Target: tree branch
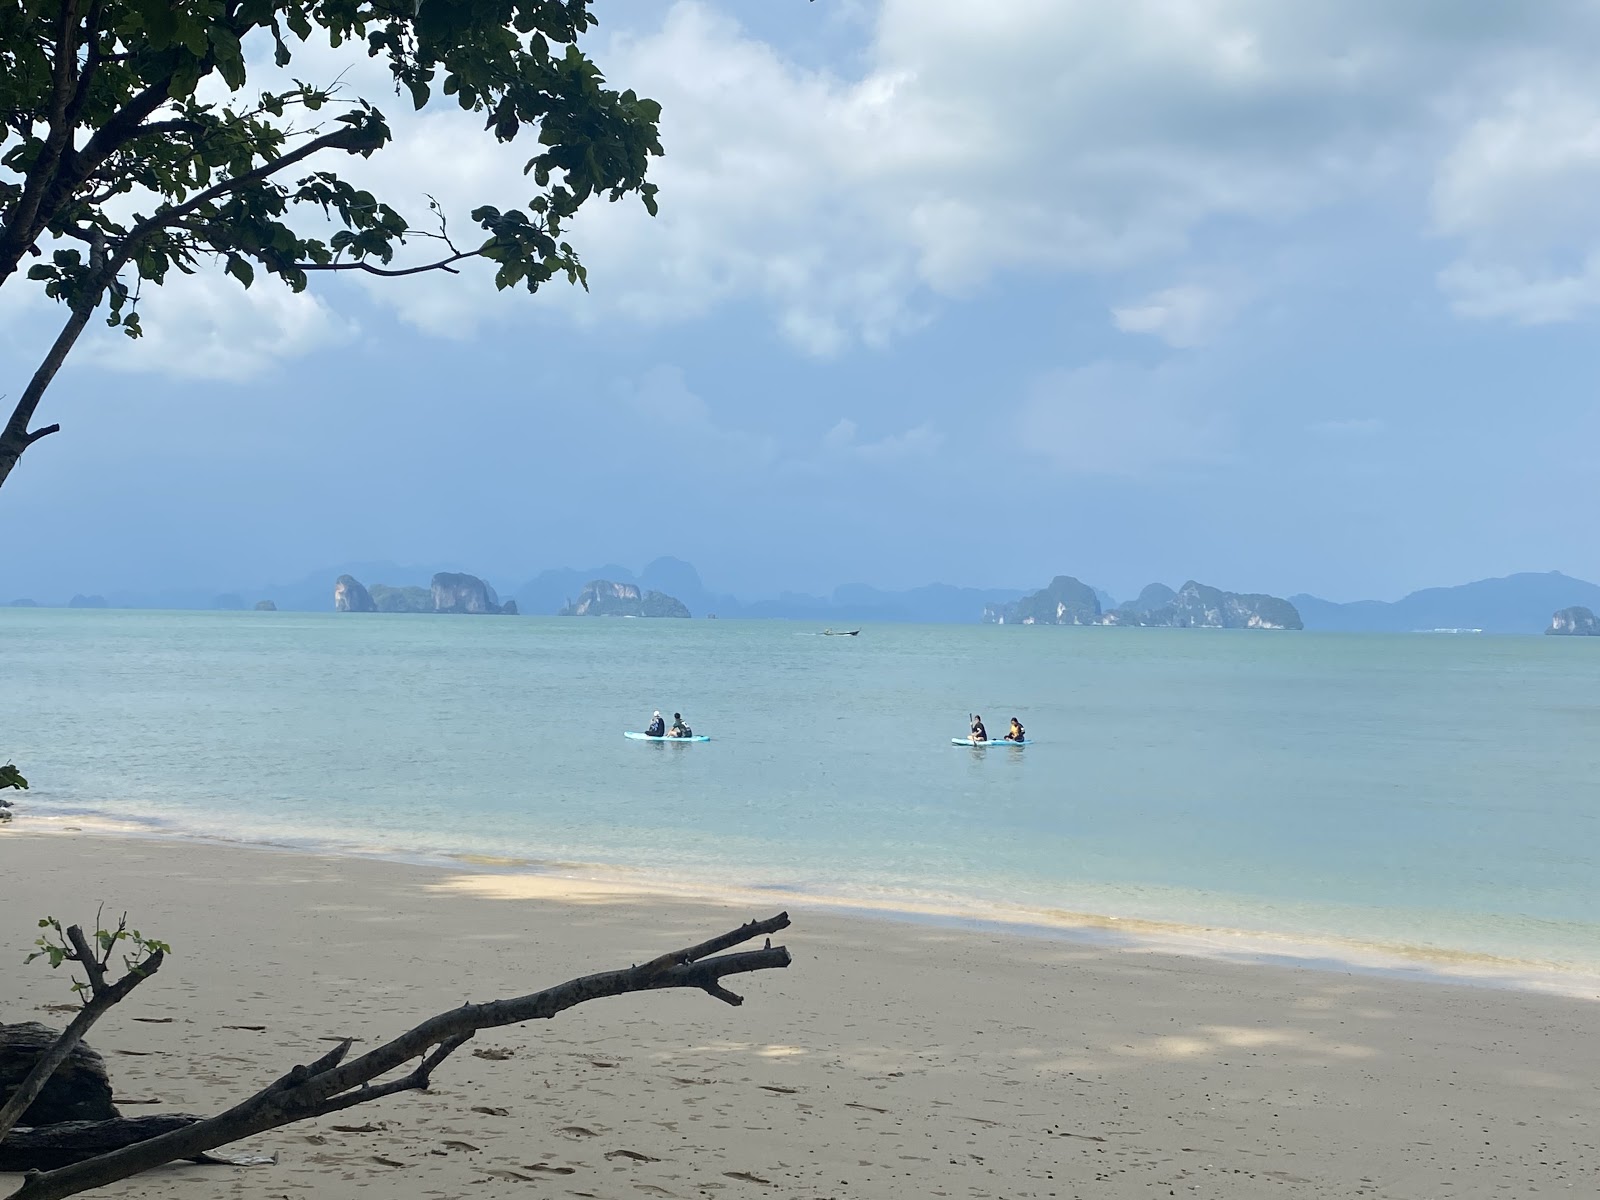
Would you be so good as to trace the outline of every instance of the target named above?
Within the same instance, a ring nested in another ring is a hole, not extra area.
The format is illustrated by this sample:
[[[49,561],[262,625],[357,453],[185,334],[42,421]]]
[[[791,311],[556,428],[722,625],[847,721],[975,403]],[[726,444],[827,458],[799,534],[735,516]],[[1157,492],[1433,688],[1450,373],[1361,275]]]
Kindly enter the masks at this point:
[[[438,270],[453,274],[460,274],[451,264],[466,259],[480,256],[482,251],[459,252],[436,262],[408,268],[384,268],[375,266],[363,261],[321,264],[313,263],[294,263],[296,269],[307,271],[348,271],[357,270],[385,277],[400,277]]]
[[[158,212],[132,228],[122,241],[122,246],[130,248],[146,235],[176,223],[205,205],[247,184],[265,179],[325,149],[344,149],[354,152],[369,145],[369,135],[358,127],[347,126],[306,142],[293,151],[243,174],[225,179],[197,194],[184,203]]]
[[[14,1127],[42,1090],[56,1070],[102,1015],[125,997],[144,980],[158,971],[164,960],[164,952],[157,950],[113,984],[107,984],[103,968],[80,927],[73,925],[66,930],[66,937],[74,949],[74,959],[83,965],[90,978],[91,995],[67,1028],[35,1063],[33,1068],[0,1110],[0,1141]]]
[[[293,151],[245,173],[221,181],[179,205],[158,211],[117,239],[115,251],[107,258],[103,235],[94,230],[89,231],[97,283],[84,294],[17,403],[0,436],[0,486],[4,482],[22,454],[37,438],[30,439],[27,428],[45,391],[97,307],[105,289],[137,249],[142,238],[175,224],[201,207],[245,185],[265,179],[325,149],[344,149],[354,153],[371,145],[371,132],[356,126],[346,126],[304,143]],[[0,232],[0,284],[6,276],[3,244],[12,230]],[[40,437],[56,431],[55,427],[39,433]]]
[[[31,1173],[7,1200],[56,1200],[124,1179],[164,1163],[189,1158],[245,1137],[408,1090],[427,1088],[431,1071],[479,1030],[551,1018],[571,1007],[605,997],[670,988],[698,988],[733,1004],[742,1000],[719,984],[728,975],[788,967],[792,958],[783,946],[716,956],[716,952],[789,926],[787,912],[762,921],[753,921],[719,937],[629,968],[574,979],[544,990],[515,998],[461,1006],[428,1019],[387,1043],[347,1062],[348,1040],[312,1064],[296,1068],[260,1092],[221,1114],[76,1164],[45,1173]],[[383,1082],[374,1082],[412,1059],[420,1062],[408,1075]]]
[[[0,431],[0,486],[4,483],[25,450],[36,440],[59,430],[59,426],[50,426],[29,435],[28,429],[42,396],[85,327],[107,285],[125,263],[129,252],[128,242],[108,260],[103,239],[97,232],[91,231],[91,264],[100,281],[74,308],[45,358],[28,383],[5,426]]]
[[[61,427],[58,422],[38,429],[24,435],[23,441],[25,446],[29,446],[46,436],[60,431]]]
[[[80,926],[72,925],[65,930],[66,938],[75,951],[75,959],[82,965],[89,977],[89,982],[92,992],[98,996],[106,987],[106,980],[104,968],[95,950],[91,947]]]
[[[8,214],[0,214],[0,283],[10,276],[36,236],[40,210],[47,194],[55,183],[74,128],[66,116],[75,92],[77,12],[78,0],[62,0],[54,41],[55,64],[47,136],[38,156],[29,168],[23,191]]]

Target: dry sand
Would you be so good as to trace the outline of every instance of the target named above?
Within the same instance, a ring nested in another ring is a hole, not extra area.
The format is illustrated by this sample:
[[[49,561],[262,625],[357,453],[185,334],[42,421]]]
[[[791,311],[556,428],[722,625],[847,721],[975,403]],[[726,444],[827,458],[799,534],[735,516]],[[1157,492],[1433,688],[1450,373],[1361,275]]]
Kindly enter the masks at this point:
[[[435,1086],[255,1139],[239,1148],[278,1155],[274,1166],[174,1166],[106,1192],[120,1196],[280,1198],[693,1197],[1253,1198],[1374,1197],[1401,1199],[1600,1195],[1600,1004],[1578,999],[1288,967],[1254,965],[795,909],[790,969],[737,979],[747,1003],[734,1009],[698,993],[664,993],[598,1001],[541,1024],[484,1033],[438,1071]],[[21,959],[43,913],[87,922],[99,901],[175,945],[175,957],[93,1033],[127,1112],[216,1111],[350,1034],[367,1046],[457,1002],[513,995],[691,943],[776,908],[621,893],[603,886],[189,843],[24,832],[0,830],[0,947],[0,1020],[64,1021],[65,978]]]

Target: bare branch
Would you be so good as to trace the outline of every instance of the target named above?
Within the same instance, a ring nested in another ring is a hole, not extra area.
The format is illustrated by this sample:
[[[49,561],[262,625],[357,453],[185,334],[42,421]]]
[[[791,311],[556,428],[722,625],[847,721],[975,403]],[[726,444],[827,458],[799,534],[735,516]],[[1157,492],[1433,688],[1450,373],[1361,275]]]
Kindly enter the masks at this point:
[[[66,928],[65,935],[75,953],[73,957],[84,969],[88,976],[92,994],[96,996],[100,995],[106,989],[106,980],[104,967],[97,954],[88,941],[80,926],[73,925]]]
[[[24,445],[31,445],[46,436],[59,432],[61,428],[60,424],[56,423],[38,429],[24,435]]]
[[[451,264],[465,259],[481,256],[481,251],[460,252],[437,262],[406,268],[382,268],[363,261],[321,264],[313,263],[294,263],[297,269],[309,272],[316,271],[361,271],[384,277],[402,277],[437,270],[452,274],[460,274]]]
[[[792,958],[782,946],[720,955],[715,953],[790,925],[787,913],[753,922],[718,937],[629,968],[582,977],[521,997],[461,1006],[427,1019],[398,1037],[354,1059],[347,1060],[348,1040],[309,1066],[298,1067],[258,1093],[223,1113],[72,1165],[44,1173],[32,1173],[7,1200],[56,1200],[124,1179],[164,1163],[191,1158],[242,1138],[405,1091],[427,1088],[432,1071],[479,1030],[550,1018],[569,1008],[604,997],[671,988],[697,988],[732,1004],[742,1000],[719,983],[729,975],[788,967]],[[412,1060],[418,1064],[404,1076],[380,1082],[381,1077]]]

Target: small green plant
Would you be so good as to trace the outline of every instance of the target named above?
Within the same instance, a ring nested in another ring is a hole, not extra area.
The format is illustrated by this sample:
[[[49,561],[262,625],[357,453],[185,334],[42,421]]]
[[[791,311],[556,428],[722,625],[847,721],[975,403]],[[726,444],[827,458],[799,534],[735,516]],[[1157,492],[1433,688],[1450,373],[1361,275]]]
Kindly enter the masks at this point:
[[[11,789],[24,790],[28,788],[28,782],[14,765],[8,762],[0,766],[0,791]],[[11,801],[0,796],[0,824],[10,820]]]
[[[39,920],[38,926],[45,931],[35,941],[36,950],[29,954],[25,964],[45,957],[53,970],[70,961],[82,964],[90,976],[89,980],[74,980],[71,990],[81,998],[94,991],[96,982],[104,987],[104,973],[118,945],[127,943],[121,958],[127,973],[139,979],[152,971],[151,963],[171,952],[170,945],[157,939],[145,937],[139,930],[127,928],[127,913],[123,914],[114,929],[103,928],[97,912],[96,929],[91,941],[71,936],[58,919],[48,916]]]

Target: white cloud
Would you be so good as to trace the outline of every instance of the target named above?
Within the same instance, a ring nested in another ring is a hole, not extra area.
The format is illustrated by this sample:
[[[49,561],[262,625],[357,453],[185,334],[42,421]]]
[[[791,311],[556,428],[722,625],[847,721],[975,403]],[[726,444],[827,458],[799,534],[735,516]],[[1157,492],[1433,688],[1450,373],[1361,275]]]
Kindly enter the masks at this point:
[[[267,373],[298,357],[353,340],[360,330],[356,322],[338,314],[325,300],[308,292],[296,294],[265,276],[247,291],[218,272],[202,272],[189,277],[174,272],[163,287],[146,287],[138,306],[144,335],[136,340],[104,324],[105,309],[93,318],[68,361],[107,370],[237,382]],[[0,333],[13,353],[25,361],[30,354],[40,358],[66,319],[66,309],[46,297],[40,286],[17,280],[0,294]]]
[[[1181,285],[1165,289],[1134,303],[1112,309],[1113,322],[1122,332],[1150,334],[1177,348],[1191,348],[1205,344],[1232,315],[1232,302],[1215,290],[1193,285]]]
[[[1454,259],[1438,282],[1460,314],[1525,321],[1566,320],[1600,303],[1600,280],[1589,256],[1600,249],[1600,86],[1589,67],[1600,47],[1600,10],[1583,0],[1464,7],[1450,0],[1398,5],[1380,0],[1124,0],[1116,5],[1082,0],[884,0],[839,19],[862,27],[861,55],[828,68],[809,68],[739,26],[736,5],[677,0],[651,25],[615,32],[607,25],[590,45],[610,79],[663,102],[662,215],[651,220],[634,200],[589,206],[571,232],[591,271],[591,294],[553,283],[536,302],[519,292],[497,295],[481,263],[458,275],[364,282],[373,298],[432,335],[470,338],[481,323],[549,318],[665,324],[702,319],[734,305],[755,306],[799,352],[821,356],[888,343],[927,322],[943,303],[1013,277],[1062,282],[1071,275],[1161,271],[1189,279],[1214,227],[1251,228],[1269,240],[1296,221],[1345,204],[1431,205],[1432,225]],[[521,169],[535,149],[531,135],[502,147],[481,129],[481,117],[441,103],[420,116],[360,47],[302,47],[287,74],[326,81],[348,71],[349,91],[376,100],[390,116],[397,142],[370,160],[341,157],[333,166],[421,221],[429,192],[443,200],[462,243],[475,236],[465,217],[475,204],[523,205],[533,190]],[[1230,316],[1229,293],[1186,283],[1115,308],[1117,327],[1188,347],[1206,342]],[[276,336],[292,353],[302,309],[266,307],[255,318],[289,322]],[[200,358],[222,370],[220,349]],[[263,64],[251,87],[273,77]]]
[[[1546,80],[1512,89],[1495,101],[1492,109],[1469,124],[1442,163],[1431,195],[1435,229],[1463,243],[1463,256],[1440,273],[1440,284],[1460,315],[1534,324],[1571,320],[1600,304],[1600,159],[1600,95],[1587,71],[1584,80]]]
[[[237,382],[261,375],[292,359],[352,340],[359,330],[355,323],[336,314],[325,301],[307,292],[296,294],[266,277],[247,291],[230,279],[217,273],[170,277],[165,287],[149,289],[140,303],[142,337],[131,341],[118,330],[101,327],[82,344],[79,352],[85,361],[112,370],[168,374],[176,377]]]
[[[661,100],[666,156],[652,170],[662,189],[662,213],[652,221],[634,202],[593,206],[574,223],[574,240],[590,266],[592,295],[551,288],[546,302],[588,322],[622,317],[656,324],[703,317],[725,303],[755,301],[796,348],[823,356],[857,343],[880,345],[924,322],[942,299],[970,294],[1002,274],[1107,271],[1183,254],[1198,225],[1221,217],[1272,221],[1342,199],[1396,161],[1415,120],[1398,118],[1419,101],[1397,78],[1411,63],[1378,61],[1349,48],[1363,30],[1347,31],[1331,0],[1292,20],[1266,0],[1174,6],[1164,0],[1134,0],[1120,6],[1017,0],[994,12],[965,0],[883,0],[861,68],[851,74],[802,68],[707,4],[680,0],[653,30],[623,34],[599,54],[609,78]],[[495,147],[464,113],[395,120],[397,146],[374,159],[370,171],[393,191],[433,189],[459,214],[476,202],[521,203],[529,189],[520,174],[527,147]],[[385,285],[374,291],[426,329],[463,328],[497,310],[478,280],[429,278],[402,290]],[[1374,16],[1364,33],[1381,41],[1386,20]]]
[[[1001,276],[1063,277],[1185,261],[1212,225],[1233,221],[1264,230],[1341,204],[1413,204],[1441,162],[1441,231],[1468,241],[1484,220],[1467,180],[1472,136],[1490,146],[1496,129],[1479,127],[1486,101],[1565,65],[1590,107],[1598,93],[1586,65],[1600,45],[1600,11],[1577,0],[1463,11],[1458,4],[1331,0],[1132,0],[1116,5],[1058,0],[1015,0],[989,7],[962,0],[882,0],[860,67],[851,73],[804,70],[706,4],[680,0],[656,30],[622,37],[603,58],[609,74],[663,101],[663,215],[652,222],[629,204],[584,215],[577,230],[593,272],[594,295],[570,304],[587,321],[621,314],[650,322],[695,318],[735,299],[761,303],[791,342],[809,354],[834,354],[854,343],[881,344],[926,320],[944,299],[970,294]],[[1229,315],[1222,297],[1180,287],[1121,310],[1119,323],[1184,346],[1204,342]],[[1566,114],[1546,176],[1547,210],[1588,214],[1594,125],[1576,108]],[[1528,216],[1516,203],[1500,205],[1517,222]]]
[[[1029,388],[1020,407],[1017,432],[1026,448],[1068,473],[1139,478],[1175,469],[1221,464],[1229,460],[1234,440],[1229,417],[1218,409],[1196,376],[1175,366],[1150,368],[1103,362],[1086,367],[1054,371],[1038,377]]]

